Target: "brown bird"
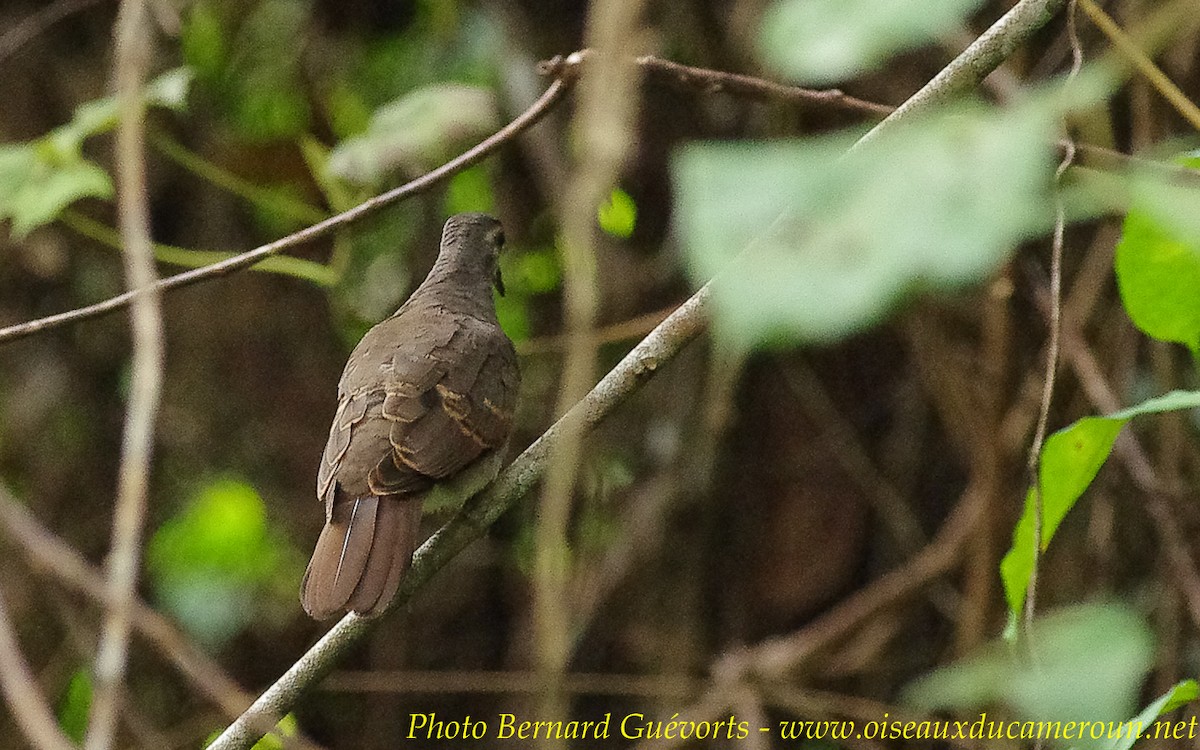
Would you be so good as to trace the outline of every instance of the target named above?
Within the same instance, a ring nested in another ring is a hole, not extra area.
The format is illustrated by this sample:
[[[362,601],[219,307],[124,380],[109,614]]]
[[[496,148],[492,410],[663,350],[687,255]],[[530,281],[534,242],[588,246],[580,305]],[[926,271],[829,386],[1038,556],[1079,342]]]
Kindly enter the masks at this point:
[[[471,213],[452,216],[445,224],[438,258],[428,276],[396,313],[369,330],[350,355],[338,385],[338,405],[317,476],[317,497],[324,502],[326,521],[301,585],[301,602],[308,615],[321,620],[345,610],[371,617],[382,613],[391,602],[408,567],[417,542],[422,506],[436,504],[439,495],[467,496],[494,479],[511,428],[520,377],[514,347],[498,324],[491,288],[504,292],[497,259],[505,239],[499,221],[487,215]]]

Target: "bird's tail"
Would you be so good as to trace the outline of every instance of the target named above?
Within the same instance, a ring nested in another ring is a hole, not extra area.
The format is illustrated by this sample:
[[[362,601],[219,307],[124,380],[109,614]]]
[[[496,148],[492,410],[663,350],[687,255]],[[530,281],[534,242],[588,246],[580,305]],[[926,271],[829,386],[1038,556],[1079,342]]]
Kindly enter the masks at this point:
[[[332,516],[324,526],[301,585],[301,603],[306,612],[315,619],[326,619],[342,611],[350,611],[369,617],[381,614],[391,602],[408,567],[417,541],[421,511],[421,500],[410,495],[365,496],[334,501]]]

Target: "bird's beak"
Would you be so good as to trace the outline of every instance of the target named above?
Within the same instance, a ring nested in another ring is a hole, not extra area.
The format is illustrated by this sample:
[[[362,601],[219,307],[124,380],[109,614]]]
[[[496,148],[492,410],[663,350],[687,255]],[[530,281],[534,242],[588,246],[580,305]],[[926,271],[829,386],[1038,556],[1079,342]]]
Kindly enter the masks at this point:
[[[497,266],[494,279],[494,284],[500,296],[504,297],[506,293],[500,268]]]

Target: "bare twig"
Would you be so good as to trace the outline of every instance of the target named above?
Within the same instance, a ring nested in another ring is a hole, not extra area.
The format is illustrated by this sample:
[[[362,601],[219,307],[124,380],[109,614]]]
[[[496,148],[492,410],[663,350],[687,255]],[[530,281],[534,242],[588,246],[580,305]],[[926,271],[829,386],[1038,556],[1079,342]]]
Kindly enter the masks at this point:
[[[0,687],[17,723],[35,750],[74,750],[75,746],[62,732],[53,714],[21,653],[15,630],[2,596],[0,596]]]
[[[541,689],[537,673],[517,671],[492,672],[484,671],[372,671],[339,671],[329,676],[319,685],[319,689],[333,692],[410,694],[423,693],[501,694],[514,695],[536,693]],[[572,673],[563,677],[562,690],[573,695],[605,695],[650,698],[686,698],[694,695],[704,687],[700,680],[690,675],[628,675],[604,673]]]
[[[817,90],[786,85],[755,77],[688,66],[654,56],[638,57],[636,61],[649,75],[678,87],[690,90],[698,89],[705,93],[727,93],[734,96],[759,101],[774,101],[817,106],[832,106],[875,116],[885,116],[894,111],[894,107],[853,97],[837,89]]]
[[[558,65],[564,74],[555,79],[538,100],[506,126],[471,149],[434,170],[403,185],[366,201],[349,210],[268,244],[216,264],[159,280],[150,287],[130,291],[96,304],[0,329],[0,344],[53,328],[100,316],[121,309],[143,294],[165,292],[245,269],[277,253],[329,234],[382,208],[424,191],[443,180],[477,163],[541,119],[562,97],[573,84],[578,62],[565,59]]]
[[[108,558],[107,612],[100,635],[95,662],[93,695],[85,744],[86,750],[107,750],[113,744],[121,689],[126,667],[133,606],[141,553],[141,532],[148,492],[154,430],[161,392],[163,361],[163,339],[160,295],[157,291],[137,297],[130,308],[133,343],[130,386],[112,531],[112,547]],[[145,103],[140,91],[149,65],[149,14],[144,0],[122,0],[115,28],[115,75],[119,113],[116,146],[119,227],[124,246],[127,283],[130,289],[151,288],[156,280],[145,177],[144,132]]]
[[[1121,53],[1177,111],[1193,128],[1200,130],[1200,108],[1185,95],[1169,78],[1116,23],[1108,14],[1091,0],[1079,0],[1080,6],[1093,22],[1110,40]]]
[[[1034,434],[1029,451],[1027,466],[1033,490],[1033,556],[1023,609],[1023,632],[1030,657],[1034,654],[1032,636],[1044,531],[1044,501],[1040,470],[1041,454],[1047,432],[1049,415],[1060,353],[1060,340],[1062,324],[1062,262],[1066,216],[1062,196],[1055,194],[1055,220],[1051,245],[1049,330],[1041,400]],[[1082,67],[1082,50],[1075,22],[1076,0],[1070,0],[1067,10],[1067,33],[1072,52],[1072,65],[1067,81],[1077,77]],[[1060,184],[1063,176],[1074,160],[1075,150],[1073,143],[1068,140],[1064,154],[1055,172],[1055,182]]]

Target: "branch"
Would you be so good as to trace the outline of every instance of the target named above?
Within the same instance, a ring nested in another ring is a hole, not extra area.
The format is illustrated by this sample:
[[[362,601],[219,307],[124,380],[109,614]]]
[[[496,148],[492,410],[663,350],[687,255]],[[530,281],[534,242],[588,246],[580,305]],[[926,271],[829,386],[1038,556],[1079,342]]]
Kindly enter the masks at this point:
[[[437,168],[401,186],[376,196],[351,209],[268,244],[218,263],[159,280],[148,286],[132,290],[99,303],[40,319],[0,329],[0,344],[50,329],[103,315],[121,309],[143,295],[170,291],[212,278],[224,276],[249,267],[284,250],[327,235],[382,208],[427,190],[441,181],[477,163],[541,119],[562,97],[574,83],[579,61],[568,57],[557,62],[560,73],[538,100],[506,126],[468,151]]]
[[[583,398],[531,445],[484,492],[467,502],[462,511],[418,549],[392,608],[402,606],[448,561],[480,536],[518,499],[526,494],[542,476],[549,454],[566,431],[577,428],[587,430],[601,421],[704,329],[710,292],[707,284],[660,324]],[[249,749],[260,736],[253,727],[261,725],[263,715],[285,715],[302,695],[332,670],[341,654],[364,638],[381,619],[369,620],[350,614],[336,624],[210,746],[210,750]]]
[[[164,343],[160,292],[139,295],[130,310],[133,344],[130,389],[122,447],[108,568],[106,611],[94,664],[94,687],[85,742],[86,750],[107,750],[113,743],[126,666],[141,551],[142,527],[147,499],[155,425],[161,394]],[[145,0],[122,0],[115,27],[115,75],[119,113],[116,146],[119,227],[124,246],[127,283],[131,290],[152,287],[156,279],[146,184],[144,143],[145,105],[141,92],[150,57],[149,18]]]
[[[19,545],[35,572],[52,576],[69,590],[80,593],[103,606],[108,597],[103,575],[61,539],[42,526],[26,506],[14,498],[4,486],[0,485],[0,529]],[[219,664],[200,649],[166,617],[138,599],[133,605],[132,626],[204,694],[218,706],[230,720],[235,719],[252,703],[253,698],[222,670]],[[303,737],[291,737],[290,741],[303,747],[316,747]],[[264,733],[273,729],[277,719],[258,725]]]
[[[75,750],[73,743],[64,735],[21,653],[14,626],[2,597],[0,597],[0,686],[15,721],[31,744],[37,750]]]
[[[487,490],[466,503],[461,513],[428,539],[417,552],[392,608],[407,602],[424,583],[451,558],[486,531],[488,527],[541,477],[548,453],[564,432],[582,421],[585,430],[600,421],[704,329],[713,282],[707,283],[648,335],[576,405],[518,457]],[[340,655],[370,633],[373,621],[349,614],[335,625],[210,746],[210,750],[250,749],[258,737],[253,728],[264,716],[285,714],[303,694],[332,669]],[[958,91],[970,81],[978,82],[1036,30],[1066,0],[1022,0],[933,80],[948,79],[931,93],[928,85],[901,106],[909,112],[925,110],[943,101],[947,87]],[[543,70],[553,74],[564,62],[560,58],[543,66]],[[870,130],[868,137],[889,126],[891,116]],[[924,568],[938,569],[944,558],[924,562]],[[567,59],[578,62],[583,56],[577,52]]]

